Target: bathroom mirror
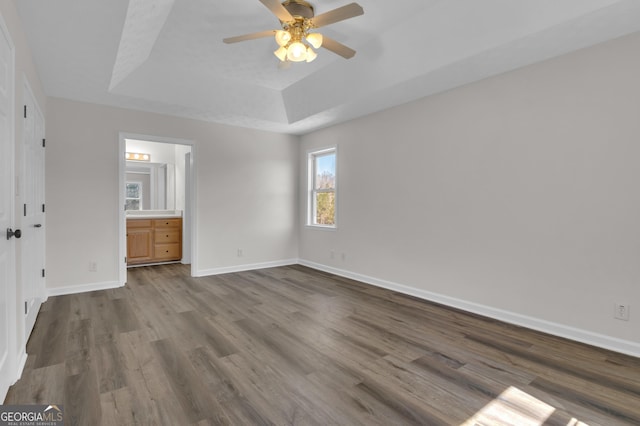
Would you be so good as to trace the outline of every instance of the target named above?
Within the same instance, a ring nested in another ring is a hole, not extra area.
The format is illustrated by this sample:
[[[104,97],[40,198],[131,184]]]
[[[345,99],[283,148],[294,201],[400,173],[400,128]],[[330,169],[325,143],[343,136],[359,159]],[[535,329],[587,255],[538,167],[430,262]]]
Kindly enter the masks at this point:
[[[173,164],[159,163],[145,163],[126,161],[125,189],[125,210],[171,210],[175,209],[175,168]]]

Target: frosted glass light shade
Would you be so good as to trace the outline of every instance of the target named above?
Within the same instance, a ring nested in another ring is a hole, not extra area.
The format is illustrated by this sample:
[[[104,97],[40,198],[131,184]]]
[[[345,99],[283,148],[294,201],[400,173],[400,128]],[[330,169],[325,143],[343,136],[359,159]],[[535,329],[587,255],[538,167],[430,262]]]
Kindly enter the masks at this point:
[[[286,60],[287,54],[287,49],[283,46],[280,47],[280,48],[275,51],[274,50],[274,54],[280,61],[284,62]]]
[[[307,49],[305,45],[300,42],[293,42],[289,47],[287,51],[287,58],[291,61],[296,62],[300,62],[306,60],[307,54]]]
[[[307,48],[306,57],[306,62],[311,62],[316,59],[317,55],[318,54],[309,47]]]
[[[323,42],[323,38],[322,34],[318,33],[311,33],[306,36],[306,40],[312,46],[317,49],[321,47]]]
[[[275,34],[275,39],[279,46],[286,46],[286,45],[291,39],[291,34],[287,31],[282,30],[278,30]]]

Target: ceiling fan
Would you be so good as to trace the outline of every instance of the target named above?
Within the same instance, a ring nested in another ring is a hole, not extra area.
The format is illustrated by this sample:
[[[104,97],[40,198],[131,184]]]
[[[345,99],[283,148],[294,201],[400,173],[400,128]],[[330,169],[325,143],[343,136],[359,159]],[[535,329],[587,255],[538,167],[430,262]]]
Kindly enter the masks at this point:
[[[280,21],[282,29],[264,31],[222,39],[224,43],[233,43],[267,37],[274,36],[279,48],[273,53],[283,62],[311,62],[317,57],[317,53],[313,50],[322,47],[348,59],[354,56],[356,51],[330,38],[312,30],[364,14],[363,8],[355,2],[332,10],[328,12],[315,16],[313,6],[304,0],[286,0],[282,3],[278,0],[260,0]]]

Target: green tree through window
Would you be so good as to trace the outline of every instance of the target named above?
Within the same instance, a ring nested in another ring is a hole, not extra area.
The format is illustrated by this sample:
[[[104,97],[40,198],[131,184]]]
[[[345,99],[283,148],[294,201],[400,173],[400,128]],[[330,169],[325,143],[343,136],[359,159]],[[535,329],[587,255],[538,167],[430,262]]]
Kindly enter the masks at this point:
[[[126,182],[125,189],[125,210],[142,210],[142,184],[138,182]]]
[[[310,180],[309,184],[310,190],[310,205],[309,224],[322,226],[335,227],[336,223],[336,148],[332,148],[324,150],[309,153]]]

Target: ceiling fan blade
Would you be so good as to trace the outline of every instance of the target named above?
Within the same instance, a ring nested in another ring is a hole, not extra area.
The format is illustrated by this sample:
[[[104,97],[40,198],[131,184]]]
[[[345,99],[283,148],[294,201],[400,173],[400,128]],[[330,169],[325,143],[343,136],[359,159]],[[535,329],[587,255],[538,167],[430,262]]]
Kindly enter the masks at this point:
[[[324,36],[323,39],[322,47],[333,52],[342,57],[346,59],[352,58],[356,53],[356,51],[348,47],[343,44],[332,39],[328,37]]]
[[[232,37],[227,38],[223,39],[223,42],[228,44],[233,43],[261,38],[274,36],[276,30],[268,30],[265,31],[248,34]]]
[[[311,19],[312,23],[315,28],[318,28],[364,14],[363,8],[358,3],[352,3],[319,15]]]
[[[293,21],[294,19],[287,9],[281,4],[279,0],[259,0],[262,4],[266,6],[279,20],[284,22]]]

